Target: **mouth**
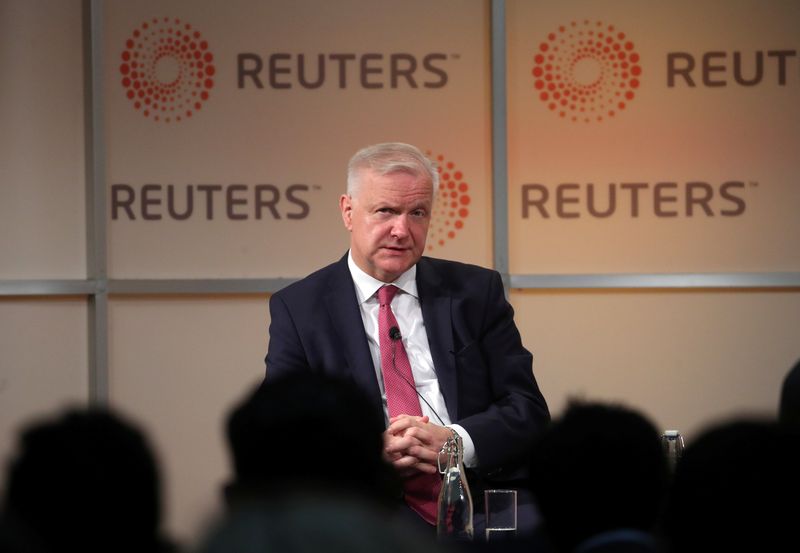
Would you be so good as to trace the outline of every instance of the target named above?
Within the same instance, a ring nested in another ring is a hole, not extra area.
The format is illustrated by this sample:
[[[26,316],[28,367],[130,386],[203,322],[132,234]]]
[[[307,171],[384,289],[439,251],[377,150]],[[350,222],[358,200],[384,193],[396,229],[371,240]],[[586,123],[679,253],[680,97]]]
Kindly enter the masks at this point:
[[[382,249],[390,253],[397,253],[395,254],[404,253],[410,250],[406,247],[394,246],[383,246]]]

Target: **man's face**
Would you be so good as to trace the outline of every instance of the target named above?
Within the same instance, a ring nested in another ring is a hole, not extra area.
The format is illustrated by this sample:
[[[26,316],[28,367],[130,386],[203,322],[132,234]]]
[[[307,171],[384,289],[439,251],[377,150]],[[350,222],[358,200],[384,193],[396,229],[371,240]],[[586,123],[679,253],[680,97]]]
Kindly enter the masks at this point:
[[[397,172],[382,176],[374,174],[371,170],[363,169],[360,174],[360,184],[354,197],[345,194],[340,199],[340,207],[345,226],[351,233],[351,250],[354,261],[364,272],[383,282],[392,282],[417,262],[424,250],[433,200],[432,184],[423,177],[416,177],[404,172]]]

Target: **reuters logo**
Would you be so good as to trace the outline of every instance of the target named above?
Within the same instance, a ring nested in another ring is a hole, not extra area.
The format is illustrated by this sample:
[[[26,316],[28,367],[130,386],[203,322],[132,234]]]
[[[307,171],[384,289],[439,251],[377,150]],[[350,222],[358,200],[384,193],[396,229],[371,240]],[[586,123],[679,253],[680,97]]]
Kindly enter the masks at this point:
[[[573,21],[567,26],[560,26],[557,32],[551,32],[545,41],[540,44],[534,59],[533,75],[535,79],[534,87],[538,92],[538,97],[549,109],[563,118],[576,122],[601,122],[606,118],[613,118],[633,100],[640,85],[641,68],[639,55],[634,48],[634,43],[612,25],[585,20],[581,23]]]
[[[213,55],[209,50],[207,41],[202,38],[201,33],[179,19],[165,18],[154,18],[141,24],[126,41],[119,68],[122,78],[121,83],[134,107],[146,117],[164,123],[179,122],[185,118],[190,118],[201,109],[214,85],[215,68]]]
[[[440,180],[439,188],[434,203],[428,237],[427,251],[432,251],[445,245],[447,241],[455,238],[458,232],[464,228],[464,221],[469,215],[469,206],[471,199],[469,192],[469,185],[465,181],[463,173],[457,168],[453,162],[446,160],[443,155],[433,156],[431,152],[427,150],[426,154],[437,163]]]

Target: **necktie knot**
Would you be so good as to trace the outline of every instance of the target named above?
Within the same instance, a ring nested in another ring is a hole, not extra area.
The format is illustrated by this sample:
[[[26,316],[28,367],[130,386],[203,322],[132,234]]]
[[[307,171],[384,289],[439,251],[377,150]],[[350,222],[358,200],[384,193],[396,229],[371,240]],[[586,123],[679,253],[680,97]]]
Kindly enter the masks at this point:
[[[399,288],[393,285],[385,285],[378,290],[378,298],[380,306],[390,305],[394,297],[399,290]]]

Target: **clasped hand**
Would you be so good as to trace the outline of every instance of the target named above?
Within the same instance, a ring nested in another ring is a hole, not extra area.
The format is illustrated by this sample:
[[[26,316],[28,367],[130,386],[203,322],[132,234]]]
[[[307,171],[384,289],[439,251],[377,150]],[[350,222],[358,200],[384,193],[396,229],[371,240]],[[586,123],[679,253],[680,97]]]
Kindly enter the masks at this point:
[[[384,458],[391,463],[402,477],[411,476],[420,472],[432,474],[438,473],[437,461],[439,452],[446,441],[452,434],[448,428],[430,423],[428,416],[399,415],[390,419],[388,427],[384,433]]]

